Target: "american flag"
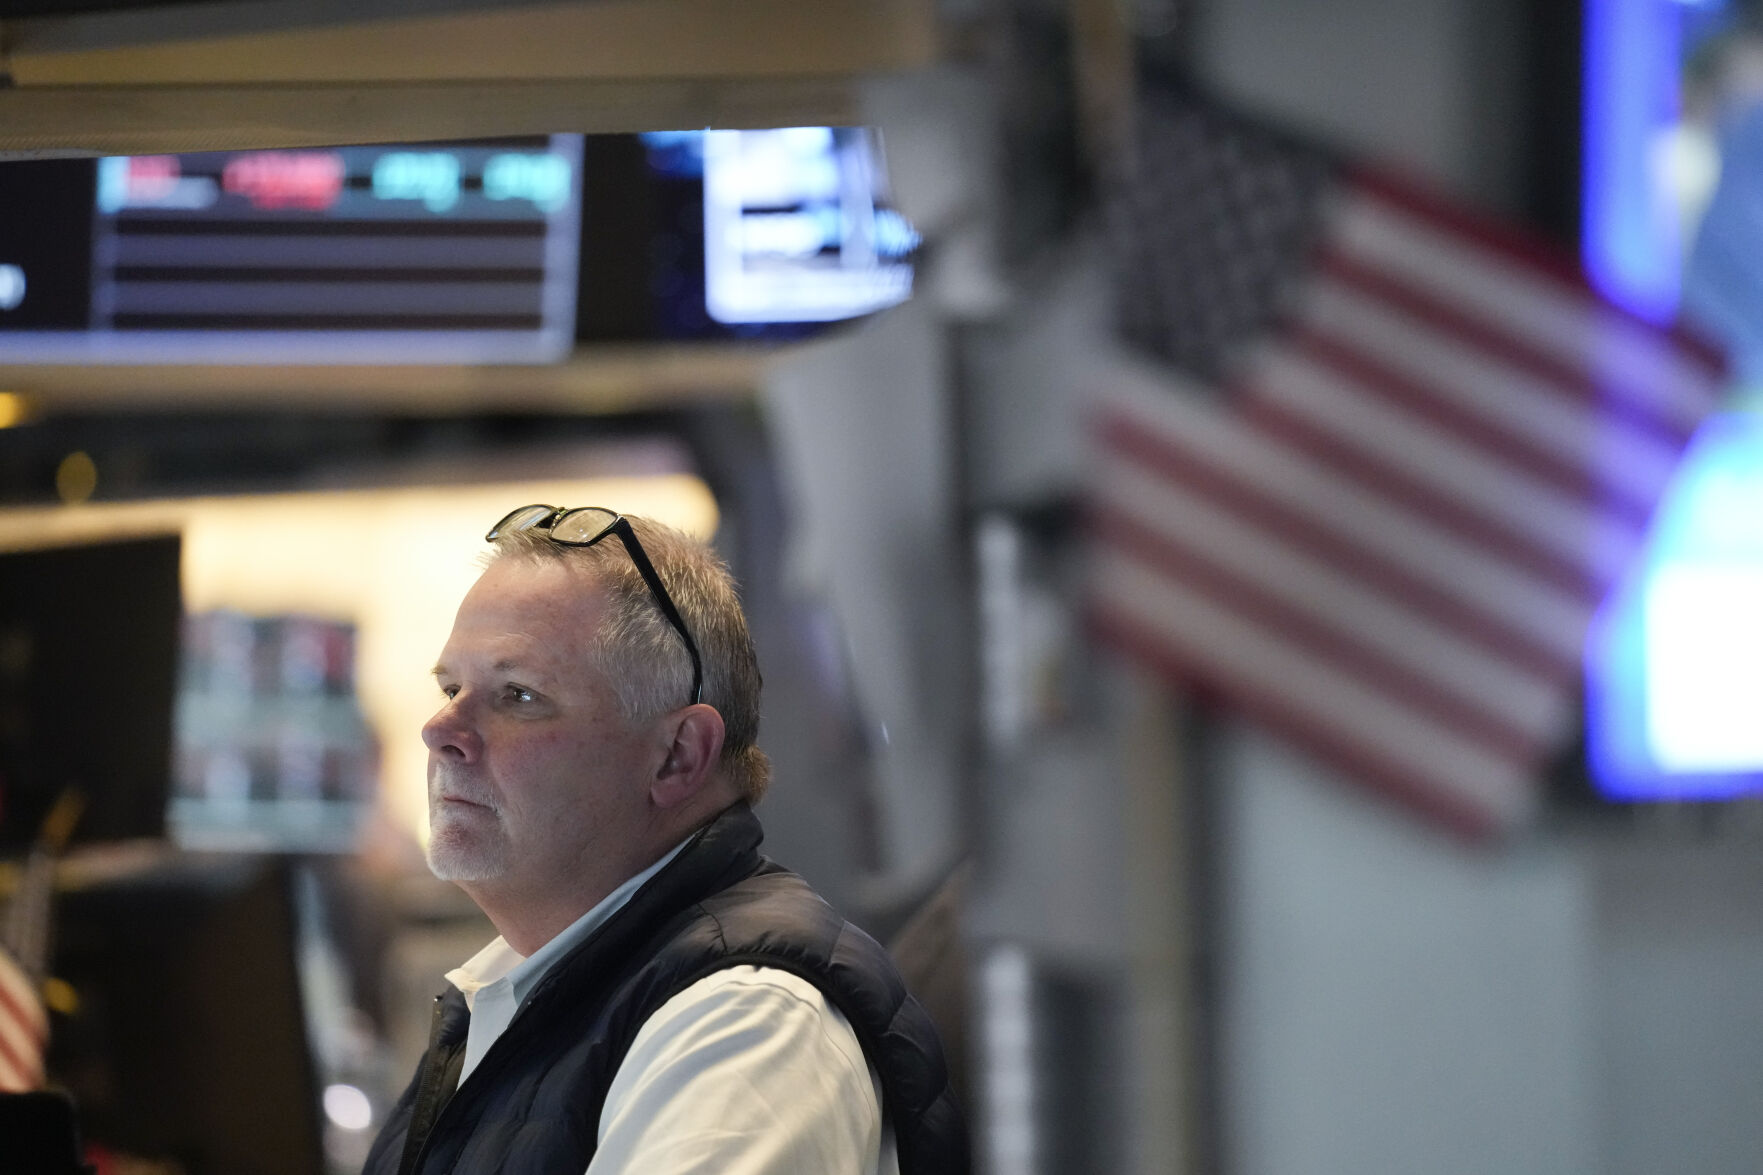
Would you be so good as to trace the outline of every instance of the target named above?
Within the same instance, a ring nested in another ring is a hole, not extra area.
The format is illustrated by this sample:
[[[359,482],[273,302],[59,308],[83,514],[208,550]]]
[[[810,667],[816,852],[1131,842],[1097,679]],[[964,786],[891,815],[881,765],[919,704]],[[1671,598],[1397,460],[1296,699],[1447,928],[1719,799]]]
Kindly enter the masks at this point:
[[[49,1025],[47,1012],[41,998],[38,978],[46,962],[49,911],[54,881],[54,860],[46,849],[39,847],[31,852],[19,874],[20,880],[8,905],[4,933],[0,933],[0,1092],[28,1092],[42,1087]]]
[[[0,1092],[28,1092],[41,1087],[43,1075],[43,1057],[47,1041],[48,1023],[46,1013],[30,975],[4,947],[0,947]]]
[[[1541,768],[1574,733],[1583,642],[1594,609],[1643,544],[1649,516],[1697,422],[1714,406],[1724,378],[1720,358],[1690,338],[1650,327],[1599,301],[1571,266],[1522,237],[1402,184],[1355,169],[1196,100],[1154,91],[1138,113],[1138,166],[1111,208],[1122,334],[1162,363],[1123,361],[1100,392],[1093,616],[1105,639],[1271,728],[1359,781],[1472,835],[1513,828],[1533,813]]]

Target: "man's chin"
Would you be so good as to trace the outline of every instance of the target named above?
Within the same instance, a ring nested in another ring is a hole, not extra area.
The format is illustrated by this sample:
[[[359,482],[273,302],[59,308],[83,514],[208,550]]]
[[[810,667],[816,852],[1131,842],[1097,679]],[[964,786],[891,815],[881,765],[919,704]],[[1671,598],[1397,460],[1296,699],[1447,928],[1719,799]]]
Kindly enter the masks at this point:
[[[505,873],[505,859],[491,847],[469,842],[450,834],[448,830],[436,830],[426,851],[427,861],[431,872],[440,880],[454,882],[474,882],[492,880]]]

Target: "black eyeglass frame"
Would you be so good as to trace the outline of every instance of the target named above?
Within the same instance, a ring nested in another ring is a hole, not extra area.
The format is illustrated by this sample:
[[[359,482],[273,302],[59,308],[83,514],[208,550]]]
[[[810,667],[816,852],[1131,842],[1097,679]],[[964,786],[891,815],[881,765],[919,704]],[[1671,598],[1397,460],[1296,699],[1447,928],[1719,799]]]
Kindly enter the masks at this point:
[[[679,634],[691,661],[693,674],[692,705],[701,702],[703,675],[700,653],[676,606],[627,518],[618,512],[600,507],[565,508],[536,503],[512,510],[486,533],[485,540],[493,543],[520,516],[533,511],[545,511],[510,529],[515,532],[536,529],[543,531],[550,540],[562,546],[591,547],[610,535],[618,537],[636,569],[647,586],[664,617]],[[555,527],[569,516],[585,511],[609,515],[614,520],[585,540],[557,538]]]

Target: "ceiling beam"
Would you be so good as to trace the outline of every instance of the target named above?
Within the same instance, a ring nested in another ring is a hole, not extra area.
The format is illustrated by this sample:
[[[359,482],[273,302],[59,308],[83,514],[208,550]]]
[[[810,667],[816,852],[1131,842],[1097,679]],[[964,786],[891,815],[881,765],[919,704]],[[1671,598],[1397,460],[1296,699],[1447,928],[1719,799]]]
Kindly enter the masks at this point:
[[[833,77],[747,80],[597,81],[588,80],[300,85],[85,86],[0,89],[0,154],[141,154],[488,137],[561,132],[603,133],[711,127],[735,129],[807,125],[849,125],[861,121],[855,81]]]
[[[268,407],[363,413],[439,415],[490,412],[614,413],[644,410],[694,401],[750,399],[762,384],[766,367],[793,349],[747,343],[587,347],[563,363],[546,365],[436,366],[24,365],[0,366],[0,390],[23,396],[31,413],[91,412],[121,409],[136,411],[237,410]]]
[[[848,124],[859,120],[855,85],[862,78],[934,65],[940,52],[935,0],[604,0],[433,11],[451,0],[428,0],[423,11],[384,15],[423,0],[362,0],[360,7],[315,3],[301,24],[289,4],[213,3],[132,13],[111,13],[13,20],[0,25],[0,69],[12,83],[0,91],[0,153],[59,152],[128,154],[545,133]]]
[[[5,41],[8,70],[15,86],[354,83],[568,79],[626,80],[766,78],[863,74],[928,66],[937,56],[934,0],[577,0],[573,3],[337,21],[320,25],[245,32],[217,31],[135,43],[87,45],[73,35],[80,17],[9,23]],[[223,21],[227,5],[217,5],[214,20]]]

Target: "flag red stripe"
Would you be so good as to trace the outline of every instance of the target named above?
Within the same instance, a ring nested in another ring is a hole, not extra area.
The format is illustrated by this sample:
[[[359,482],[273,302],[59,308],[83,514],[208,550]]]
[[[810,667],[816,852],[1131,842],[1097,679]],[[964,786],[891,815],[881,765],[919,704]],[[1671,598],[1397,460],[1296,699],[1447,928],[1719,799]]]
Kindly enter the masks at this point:
[[[1575,463],[1531,441],[1528,437],[1474,414],[1415,381],[1409,380],[1357,351],[1315,331],[1300,327],[1292,332],[1291,345],[1307,357],[1352,380],[1357,387],[1399,411],[1422,418],[1466,444],[1511,463],[1588,507],[1613,512],[1640,528],[1646,524],[1651,514],[1651,498],[1620,478],[1603,478],[1587,465]]]
[[[1539,281],[1548,281],[1562,297],[1589,302],[1597,298],[1573,254],[1542,238],[1472,212],[1386,171],[1362,167],[1348,169],[1349,188],[1359,189],[1420,219],[1520,264]]]
[[[0,983],[0,1015],[4,1015],[26,1032],[33,1041],[40,1045],[47,1039],[43,1024],[43,1017],[40,1011],[21,1003],[16,995],[6,984]],[[0,966],[11,966],[10,961],[0,961]]]
[[[1130,553],[1138,562],[1153,566],[1218,604],[1319,659],[1341,666],[1354,676],[1477,743],[1490,752],[1521,763],[1540,750],[1536,738],[1445,689],[1434,680],[1392,661],[1314,616],[1291,606],[1253,581],[1238,576],[1199,553],[1170,542],[1166,536],[1148,530],[1120,512],[1099,506],[1093,524],[1097,534],[1116,548]]]
[[[1244,393],[1243,418],[1256,428],[1389,500],[1402,502],[1427,515],[1432,522],[1554,586],[1581,598],[1600,599],[1607,586],[1597,572],[1553,551],[1544,548],[1468,507],[1463,500],[1419,481],[1351,447],[1275,403]]]
[[[1537,282],[1547,281],[1562,297],[1596,305],[1600,312],[1623,318],[1635,328],[1671,341],[1674,349],[1703,368],[1710,381],[1724,378],[1727,367],[1725,354],[1714,341],[1680,324],[1662,327],[1604,300],[1587,279],[1576,257],[1546,239],[1468,210],[1385,171],[1361,167],[1348,169],[1349,184],[1450,233],[1522,265]]]
[[[41,1072],[41,1055],[45,1037],[40,1014],[32,1014],[36,1010],[24,1005],[6,983],[0,983],[0,1016],[24,1033],[30,1046],[35,1046],[32,1053],[23,1053],[6,1034],[0,1034],[0,1058],[12,1071],[33,1082]],[[10,960],[0,959],[0,967],[12,967]]]
[[[1232,469],[1219,465],[1191,447],[1178,447],[1173,438],[1152,435],[1117,413],[1103,415],[1099,426],[1106,444],[1132,462],[1209,498],[1290,545],[1328,563],[1353,569],[1363,578],[1444,626],[1455,630],[1524,669],[1547,679],[1578,671],[1578,659],[1564,659],[1503,623],[1499,618],[1465,604],[1384,557],[1310,517],[1298,515],[1265,494]],[[1572,593],[1583,595],[1583,586],[1575,582]]]
[[[1416,319],[1437,330],[1457,337],[1466,345],[1534,375],[1574,401],[1596,408],[1600,412],[1660,439],[1674,449],[1682,448],[1694,431],[1695,420],[1674,420],[1653,410],[1644,400],[1626,392],[1618,375],[1595,374],[1578,369],[1458,310],[1454,305],[1371,266],[1367,266],[1326,246],[1318,254],[1318,268],[1335,280],[1390,306],[1393,313]]]
[[[1466,839],[1482,840],[1496,832],[1502,823],[1496,815],[1410,774],[1370,748],[1279,697],[1230,681],[1224,673],[1214,674],[1199,668],[1196,661],[1186,656],[1167,632],[1115,614],[1103,606],[1089,610],[1088,621],[1092,634],[1136,660],[1151,663],[1167,677],[1187,683],[1202,691],[1214,691],[1227,699],[1233,708],[1288,736],[1352,778],[1429,817]]]

